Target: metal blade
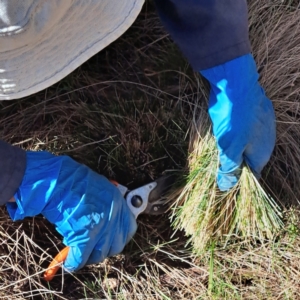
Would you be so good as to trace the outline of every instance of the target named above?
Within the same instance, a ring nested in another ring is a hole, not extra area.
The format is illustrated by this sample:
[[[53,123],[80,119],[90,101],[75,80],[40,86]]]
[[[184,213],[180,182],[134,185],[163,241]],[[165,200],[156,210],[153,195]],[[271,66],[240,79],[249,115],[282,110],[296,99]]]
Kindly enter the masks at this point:
[[[150,193],[148,199],[148,204],[146,208],[143,212],[143,214],[157,215],[161,214],[165,212],[167,208],[165,204],[167,199],[165,197],[166,194],[174,184],[176,178],[174,174],[167,174],[154,181],[157,185],[156,186]]]
[[[138,215],[142,213],[147,209],[149,196],[152,190],[156,187],[157,183],[155,181],[150,183],[131,191],[126,195],[126,201],[129,208],[137,219]]]

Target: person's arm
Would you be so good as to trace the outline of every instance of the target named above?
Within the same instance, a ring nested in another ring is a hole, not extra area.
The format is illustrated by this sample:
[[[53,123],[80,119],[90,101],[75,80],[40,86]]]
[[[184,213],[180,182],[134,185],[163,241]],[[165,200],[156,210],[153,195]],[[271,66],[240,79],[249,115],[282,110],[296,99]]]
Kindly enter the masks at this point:
[[[95,172],[86,166],[76,162],[68,156],[57,156],[45,151],[32,152],[26,150],[26,169],[21,184],[16,190],[12,200],[6,203],[8,213],[13,221],[35,216],[41,214],[50,222],[55,225],[57,230],[64,238],[63,243],[70,248],[64,267],[71,272],[80,269],[85,265],[101,262],[106,258],[120,253],[135,233],[137,226],[135,218],[119,190],[109,180]]]
[[[246,0],[228,0],[224,1],[216,0],[154,0],[159,15],[162,23],[190,63],[196,72],[205,69],[219,65],[240,56],[250,53],[251,49],[248,34],[248,16]]]
[[[259,77],[253,57],[250,53],[250,44],[248,34],[248,17],[246,0],[155,0],[159,15],[162,22],[193,68],[207,79],[211,86],[209,102],[209,114],[213,124],[213,131],[216,138],[219,151],[220,163],[217,179],[220,190],[228,190],[236,184],[240,176],[241,166],[244,161],[248,164],[254,173],[258,177],[271,156],[275,143],[275,116],[273,107],[271,102],[266,96],[258,81]]]
[[[0,139],[0,205],[7,203],[13,196],[20,185],[24,175],[26,166],[26,152],[20,148],[7,143]]]

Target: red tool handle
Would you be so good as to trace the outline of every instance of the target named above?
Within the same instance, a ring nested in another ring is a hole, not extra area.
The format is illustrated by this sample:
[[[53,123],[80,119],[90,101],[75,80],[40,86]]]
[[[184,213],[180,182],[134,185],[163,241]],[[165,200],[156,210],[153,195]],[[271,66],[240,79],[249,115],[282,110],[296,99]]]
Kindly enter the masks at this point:
[[[50,281],[52,280],[59,269],[60,267],[59,263],[61,263],[65,261],[67,257],[70,247],[67,246],[58,253],[48,267],[44,274],[44,278],[46,281]]]

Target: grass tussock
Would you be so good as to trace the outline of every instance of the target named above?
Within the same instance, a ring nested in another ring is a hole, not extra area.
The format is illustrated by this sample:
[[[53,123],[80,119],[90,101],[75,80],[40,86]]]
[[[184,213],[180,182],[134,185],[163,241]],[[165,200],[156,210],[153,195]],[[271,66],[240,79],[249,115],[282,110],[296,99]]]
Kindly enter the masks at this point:
[[[210,130],[210,125],[207,114],[201,107],[196,114],[198,119],[193,123],[190,135],[191,142],[189,152],[187,178],[183,182],[183,187],[177,190],[169,196],[174,205],[173,212],[174,227],[185,231],[190,238],[194,251],[199,254],[212,244],[225,246],[234,235],[246,241],[250,241],[254,242],[258,240],[261,242],[267,239],[273,239],[283,227],[281,211],[279,207],[273,199],[266,193],[261,185],[247,166],[242,167],[241,177],[238,183],[234,188],[227,192],[219,192],[216,182],[216,171],[219,165],[218,158],[218,151],[216,146],[216,142]]]

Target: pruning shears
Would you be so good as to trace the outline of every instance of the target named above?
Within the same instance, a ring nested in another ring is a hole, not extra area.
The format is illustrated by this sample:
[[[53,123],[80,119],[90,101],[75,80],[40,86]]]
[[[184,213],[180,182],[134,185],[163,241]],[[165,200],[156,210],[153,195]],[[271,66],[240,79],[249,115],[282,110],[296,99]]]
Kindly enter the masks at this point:
[[[166,211],[167,207],[166,205],[167,199],[165,196],[167,191],[170,189],[174,182],[174,175],[165,175],[154,181],[133,190],[129,190],[126,186],[124,186],[113,180],[111,181],[119,190],[125,199],[129,208],[136,218],[141,214],[158,215],[162,214]],[[44,279],[47,281],[51,281],[59,269],[61,264],[66,260],[69,250],[69,246],[67,246],[57,254],[53,260],[48,267],[44,274]]]

